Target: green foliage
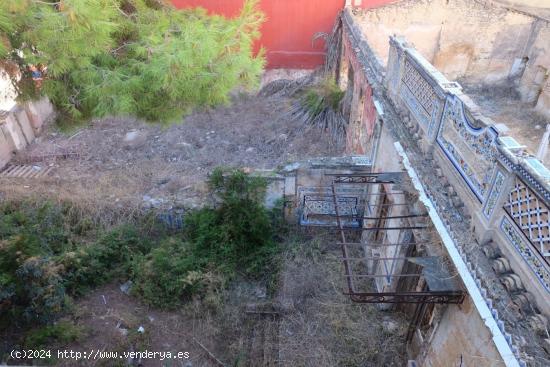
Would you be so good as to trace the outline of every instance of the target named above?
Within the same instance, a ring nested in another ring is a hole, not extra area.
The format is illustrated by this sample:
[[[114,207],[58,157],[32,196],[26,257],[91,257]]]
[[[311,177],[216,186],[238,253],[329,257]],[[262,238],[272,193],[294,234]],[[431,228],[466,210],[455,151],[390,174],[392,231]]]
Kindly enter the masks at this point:
[[[257,6],[258,0],[245,0],[240,16],[230,19],[218,16],[209,16],[204,9],[176,10],[163,2],[152,0],[42,0],[12,0],[0,3],[0,42],[0,56],[19,65],[24,78],[13,75],[13,79],[23,97],[34,96],[36,92],[26,65],[31,64],[48,66],[48,72],[42,88],[62,113],[65,119],[77,121],[94,116],[117,115],[135,115],[150,121],[175,121],[196,106],[210,106],[228,102],[229,92],[237,86],[254,87],[264,64],[263,52],[254,57],[253,43],[259,36],[259,28],[265,18]]]
[[[124,276],[128,274],[131,261],[134,256],[147,253],[151,247],[149,239],[143,238],[134,226],[127,225],[115,229],[103,235],[94,243],[76,251],[64,253],[57,261],[64,266],[64,283],[70,293],[74,295],[79,295],[94,287],[105,283],[117,277]]]
[[[66,302],[65,291],[60,273],[61,269],[51,258],[72,246],[71,240],[66,234],[62,211],[62,207],[55,207],[49,204],[34,206],[27,203],[21,203],[17,205],[11,203],[0,206],[0,314],[8,318],[19,319],[24,322],[48,322],[52,320],[64,309]]]
[[[34,329],[27,334],[25,338],[24,344],[26,348],[36,349],[40,349],[52,344],[53,343],[61,345],[65,345],[71,342],[77,341],[83,334],[82,328],[77,326],[70,322],[66,321],[61,321],[51,325],[49,325]]]
[[[71,305],[71,299],[114,279],[133,280],[132,292],[154,307],[173,308],[195,296],[203,297],[207,304],[214,306],[219,302],[221,290],[236,274],[255,278],[276,272],[275,256],[278,248],[275,238],[275,228],[280,229],[280,217],[263,207],[266,185],[265,179],[250,176],[239,170],[218,170],[210,176],[209,185],[218,202],[215,206],[190,212],[186,215],[184,232],[175,235],[156,230],[149,221],[151,216],[145,216],[134,223],[107,229],[94,224],[93,220],[66,204],[7,203],[0,206],[0,323],[4,325],[16,322],[29,325],[51,324]]]
[[[22,306],[21,308],[23,319],[28,322],[39,323],[46,323],[50,322],[63,311],[67,303],[65,292],[63,285],[59,267],[49,259],[32,257],[24,261],[16,271],[16,283],[18,288],[17,297],[17,303]]]
[[[341,106],[340,104],[346,92],[341,90],[332,79],[327,79],[322,82],[305,90],[302,101],[305,107],[313,117],[317,116],[322,113],[326,109],[330,109],[334,111],[341,111]]]
[[[317,126],[330,134],[336,145],[339,145],[345,141],[347,120],[342,111],[343,104],[342,101],[345,94],[332,79],[325,79],[320,82],[315,84],[302,87],[299,98],[292,106],[290,112],[295,119],[307,125]]]
[[[238,272],[244,275],[255,277],[262,275],[268,268],[278,248],[273,239],[273,230],[269,211],[262,204],[266,187],[266,181],[258,177],[252,177],[239,170],[226,170],[216,169],[210,177],[209,184],[211,190],[220,201],[216,208],[204,208],[188,214],[185,220],[185,241],[180,239],[171,239],[152,251],[149,255],[135,262],[133,272],[136,281],[134,291],[152,305],[164,307],[173,307],[197,293],[211,295],[219,291],[227,281]]]
[[[25,203],[7,203],[0,206],[0,321],[4,323],[16,321],[23,323],[50,323],[65,310],[70,296],[82,294],[86,290],[110,280],[118,276],[127,274],[132,255],[149,252],[151,244],[147,238],[143,238],[136,228],[129,225],[104,232],[100,229],[94,230],[90,219],[77,216],[68,205],[47,203],[35,204]],[[90,238],[98,237],[89,243],[83,240],[83,234]]]
[[[193,251],[193,247],[179,239],[171,238],[165,241],[158,247],[152,250],[148,255],[138,259],[134,262],[133,273],[135,284],[132,291],[150,304],[158,307],[173,308],[179,305],[184,300],[200,292],[215,292],[224,286],[225,279],[217,274],[206,270],[210,259],[200,257]]]

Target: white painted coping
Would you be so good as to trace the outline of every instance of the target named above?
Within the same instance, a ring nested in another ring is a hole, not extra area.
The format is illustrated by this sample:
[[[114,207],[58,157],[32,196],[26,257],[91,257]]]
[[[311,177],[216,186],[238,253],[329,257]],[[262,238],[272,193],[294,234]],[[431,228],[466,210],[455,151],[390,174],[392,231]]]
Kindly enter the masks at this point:
[[[520,367],[519,363],[506,340],[484,299],[477,285],[466,264],[459,253],[455,244],[443,222],[439,216],[436,209],[424,190],[421,182],[410,162],[403,148],[399,142],[395,142],[394,145],[396,150],[403,160],[403,164],[407,171],[412,181],[415,188],[419,193],[420,201],[427,207],[429,215],[436,229],[439,234],[448,253],[464,284],[479,314],[484,321],[492,336],[493,341],[505,365],[509,367]]]

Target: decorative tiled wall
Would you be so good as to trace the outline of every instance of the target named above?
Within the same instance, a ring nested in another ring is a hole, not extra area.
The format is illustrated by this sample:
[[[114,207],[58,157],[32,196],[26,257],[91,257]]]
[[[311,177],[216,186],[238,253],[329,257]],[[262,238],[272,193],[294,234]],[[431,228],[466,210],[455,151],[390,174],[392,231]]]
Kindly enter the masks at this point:
[[[443,103],[438,97],[435,88],[432,84],[423,74],[419,69],[409,58],[405,58],[403,65],[403,70],[401,76],[402,85],[400,89],[400,95],[402,99],[407,105],[414,118],[421,124],[429,136],[433,135],[434,125],[438,117],[438,113]]]
[[[515,224],[505,215],[502,220],[500,228],[510,243],[526,262],[536,276],[539,281],[548,292],[550,292],[550,270],[547,263],[541,260],[540,256],[533,251],[532,247],[517,228]]]
[[[300,224],[305,226],[332,225],[336,225],[334,201],[331,188],[329,187],[298,187],[298,193],[301,213],[300,220]],[[364,203],[362,199],[363,193],[357,189],[352,187],[337,187],[337,198],[339,214],[343,216],[350,216],[350,218],[343,219],[343,225],[347,227],[358,227],[362,224],[360,219],[363,215]]]
[[[301,219],[301,225],[336,225],[336,220],[335,216],[336,214],[334,203],[332,198],[324,196],[306,195],[304,197],[302,216]],[[340,216],[357,216],[358,198],[356,197],[338,197],[338,208]],[[351,227],[359,227],[360,223],[357,218],[350,218],[348,219],[343,219],[343,225]]]
[[[474,117],[470,112],[475,106],[464,100],[460,85],[449,81],[403,39],[393,36],[390,40],[390,47],[387,80],[387,86],[391,93],[389,94],[395,101],[397,105],[404,106],[426,134],[429,141],[436,140],[443,152],[462,177],[477,199],[482,203],[488,198],[490,186],[495,172],[497,151],[496,146],[498,132],[482,118]],[[491,204],[487,208],[489,215],[493,208]],[[395,85],[396,77],[399,83]]]
[[[503,173],[499,170],[497,170],[495,176],[488,198],[483,209],[483,213],[486,218],[490,218],[495,208],[497,202],[503,189],[505,181],[505,177]]]
[[[464,104],[459,98],[453,95],[448,95],[437,139],[438,143],[478,199],[482,202],[489,188],[496,164],[497,151],[496,147],[497,131],[492,127],[474,125],[474,119],[469,113]]]
[[[535,250],[550,264],[550,233],[549,210],[547,204],[542,200],[522,181],[516,177],[514,186],[509,194],[508,199],[505,205],[505,209],[519,229],[520,229],[530,242]]]

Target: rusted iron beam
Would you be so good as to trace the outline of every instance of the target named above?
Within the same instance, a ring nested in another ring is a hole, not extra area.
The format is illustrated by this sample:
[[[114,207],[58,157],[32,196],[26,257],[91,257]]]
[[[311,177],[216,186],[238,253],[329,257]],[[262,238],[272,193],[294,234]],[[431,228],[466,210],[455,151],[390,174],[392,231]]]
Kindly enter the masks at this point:
[[[338,206],[337,203],[337,198],[335,186],[331,185],[332,192],[333,196],[333,201],[335,209],[336,216],[338,226],[340,230],[341,242],[343,243],[347,242],[345,233],[342,228],[344,228],[340,219]],[[345,271],[348,276],[347,278],[348,287],[350,291],[354,291],[354,286],[353,281],[351,277],[349,277],[352,273],[352,269],[350,264],[348,262],[344,262]],[[345,246],[341,246],[343,255],[344,259],[345,258],[349,257],[347,252],[347,248]]]
[[[354,246],[363,246],[384,247],[392,247],[403,246],[424,245],[432,245],[435,243],[395,243],[391,244],[369,243],[358,243],[352,242],[342,243],[338,242],[337,244],[339,245]]]
[[[356,261],[365,260],[407,260],[411,258],[412,257],[384,257],[368,256],[364,256],[366,257],[352,258],[343,258],[342,260],[346,261],[349,260],[358,260]]]
[[[428,214],[412,214],[396,216],[382,217],[362,217],[357,215],[349,214],[344,214],[339,216],[341,217],[339,218],[345,218],[362,219],[369,220],[390,219],[403,219],[419,217],[428,217]],[[317,216],[323,216],[336,217],[336,214],[325,213],[321,213],[319,214],[314,214]]]
[[[423,292],[396,292],[376,293],[372,292],[366,293],[343,293],[349,296],[352,301],[358,303],[418,303],[455,304],[461,304],[465,297],[465,293],[461,291],[440,291],[436,292],[427,291]]]
[[[381,274],[357,274],[347,275],[346,273],[345,277],[356,278],[390,278],[411,277],[418,277],[423,276],[420,274],[385,274],[387,275]]]
[[[426,226],[409,226],[405,227],[370,227],[366,228],[356,227],[345,227],[340,230],[361,231],[367,231],[378,230],[383,231],[398,230],[402,230],[423,229],[427,229],[430,227]]]

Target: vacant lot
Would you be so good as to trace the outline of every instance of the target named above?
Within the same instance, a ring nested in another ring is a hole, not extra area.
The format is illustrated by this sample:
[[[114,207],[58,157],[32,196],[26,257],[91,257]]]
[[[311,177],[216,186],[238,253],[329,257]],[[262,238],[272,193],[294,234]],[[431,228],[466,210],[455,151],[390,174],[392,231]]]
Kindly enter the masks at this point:
[[[124,280],[96,289],[75,302],[73,312],[59,321],[71,326],[78,335],[68,342],[55,342],[41,347],[55,350],[71,350],[83,353],[91,350],[124,352],[133,351],[152,351],[189,352],[191,358],[174,361],[144,360],[120,361],[111,359],[74,361],[69,359],[55,361],[54,365],[67,366],[79,365],[88,366],[177,366],[196,367],[235,366],[239,367],[292,366],[316,367],[333,366],[403,366],[405,362],[404,337],[408,323],[400,313],[379,311],[375,305],[353,304],[343,293],[340,254],[330,237],[293,232],[284,242],[279,275],[276,284],[266,284],[261,281],[237,280],[214,301],[201,299],[191,300],[176,311],[162,311],[148,306],[135,297],[125,294],[120,288]]]
[[[243,95],[235,97],[232,105],[194,113],[180,123],[169,126],[150,125],[130,118],[110,118],[92,122],[89,126],[63,133],[51,126],[29,149],[14,160],[12,164],[31,164],[43,169],[48,166],[55,167],[50,175],[42,179],[1,179],[0,192],[9,197],[23,197],[31,194],[97,205],[114,204],[125,208],[145,205],[193,207],[201,205],[205,191],[204,178],[215,166],[226,166],[271,169],[299,159],[328,155],[340,155],[328,139],[318,129],[308,129],[288,117],[287,113],[290,100],[282,98],[267,98]],[[66,159],[51,157],[66,152],[77,154]]]

